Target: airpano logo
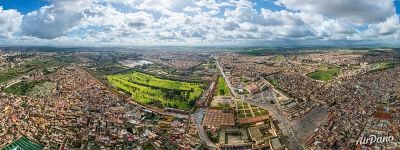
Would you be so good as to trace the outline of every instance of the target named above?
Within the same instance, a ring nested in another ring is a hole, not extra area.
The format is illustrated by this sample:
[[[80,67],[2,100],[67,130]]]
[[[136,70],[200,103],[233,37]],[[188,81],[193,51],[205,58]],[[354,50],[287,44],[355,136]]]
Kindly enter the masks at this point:
[[[368,144],[368,145],[384,143],[388,143],[394,141],[394,137],[392,136],[382,136],[378,137],[375,135],[370,135],[369,137],[363,136],[362,136],[356,141],[356,145],[364,145]]]

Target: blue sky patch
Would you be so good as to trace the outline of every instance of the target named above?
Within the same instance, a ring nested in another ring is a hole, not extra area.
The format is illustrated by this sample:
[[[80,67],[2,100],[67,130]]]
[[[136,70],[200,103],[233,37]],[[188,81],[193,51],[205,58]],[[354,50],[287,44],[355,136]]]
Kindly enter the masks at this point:
[[[15,9],[22,13],[22,14],[26,14],[32,11],[37,10],[41,7],[49,4],[47,0],[1,0],[0,2],[0,6],[3,6],[3,9]]]

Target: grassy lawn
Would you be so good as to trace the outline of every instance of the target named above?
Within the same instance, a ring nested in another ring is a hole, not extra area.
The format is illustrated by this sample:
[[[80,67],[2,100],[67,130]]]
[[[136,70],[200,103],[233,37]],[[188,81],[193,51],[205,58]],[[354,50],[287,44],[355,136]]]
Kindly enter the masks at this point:
[[[241,77],[240,76],[240,81],[243,83],[248,83],[250,81],[246,79],[247,78]]]
[[[323,81],[328,81],[335,77],[336,76],[340,73],[340,70],[337,68],[327,68],[325,69],[317,70],[317,71],[307,74],[307,76],[313,79]]]
[[[243,105],[243,102],[239,101],[236,101],[237,104],[241,106]]]
[[[241,118],[246,118],[246,115],[244,114],[238,114],[238,117]]]
[[[271,58],[270,59],[270,60],[277,61],[284,60],[285,58],[285,56],[281,55],[277,55]]]
[[[149,143],[147,143],[143,145],[143,150],[157,150]]]
[[[127,93],[130,93],[135,101],[144,104],[154,104],[158,106],[165,107],[175,108],[179,109],[188,110],[194,105],[196,100],[200,97],[203,91],[202,84],[196,83],[192,83],[176,81],[163,79],[150,75],[134,71],[129,73],[112,75],[107,76],[108,82],[115,87]]]
[[[217,106],[218,109],[227,110],[230,108],[229,104],[218,103],[218,108]]]
[[[249,107],[247,103],[243,103],[244,108],[243,106],[243,108],[248,109]]]
[[[264,109],[260,109],[261,114],[266,115],[264,114],[268,114],[268,111]]]
[[[273,86],[277,87],[278,85],[278,80],[274,78],[267,78],[267,79]]]
[[[218,82],[217,93],[218,91],[217,95],[220,96],[226,96],[230,95],[230,92],[228,87],[223,77],[221,75],[218,79]]]

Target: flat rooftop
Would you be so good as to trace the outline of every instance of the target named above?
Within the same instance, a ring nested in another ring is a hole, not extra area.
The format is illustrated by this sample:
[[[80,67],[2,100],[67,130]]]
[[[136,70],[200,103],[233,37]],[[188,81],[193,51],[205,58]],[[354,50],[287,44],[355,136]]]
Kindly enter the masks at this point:
[[[209,127],[216,127],[218,128],[222,126],[234,126],[235,124],[235,117],[233,113],[227,113],[222,110],[216,109],[207,109],[206,111],[205,118],[203,122],[203,125]]]

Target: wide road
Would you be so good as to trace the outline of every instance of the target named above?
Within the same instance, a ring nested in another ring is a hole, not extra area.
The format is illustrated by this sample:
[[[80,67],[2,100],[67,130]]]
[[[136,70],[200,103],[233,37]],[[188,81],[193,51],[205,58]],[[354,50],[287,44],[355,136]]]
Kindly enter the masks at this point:
[[[205,109],[203,108],[199,108],[196,114],[192,114],[192,118],[194,119],[195,125],[199,134],[200,139],[204,141],[208,147],[214,148],[218,148],[217,147],[208,137],[207,134],[204,129],[202,125],[202,123],[205,113]]]

